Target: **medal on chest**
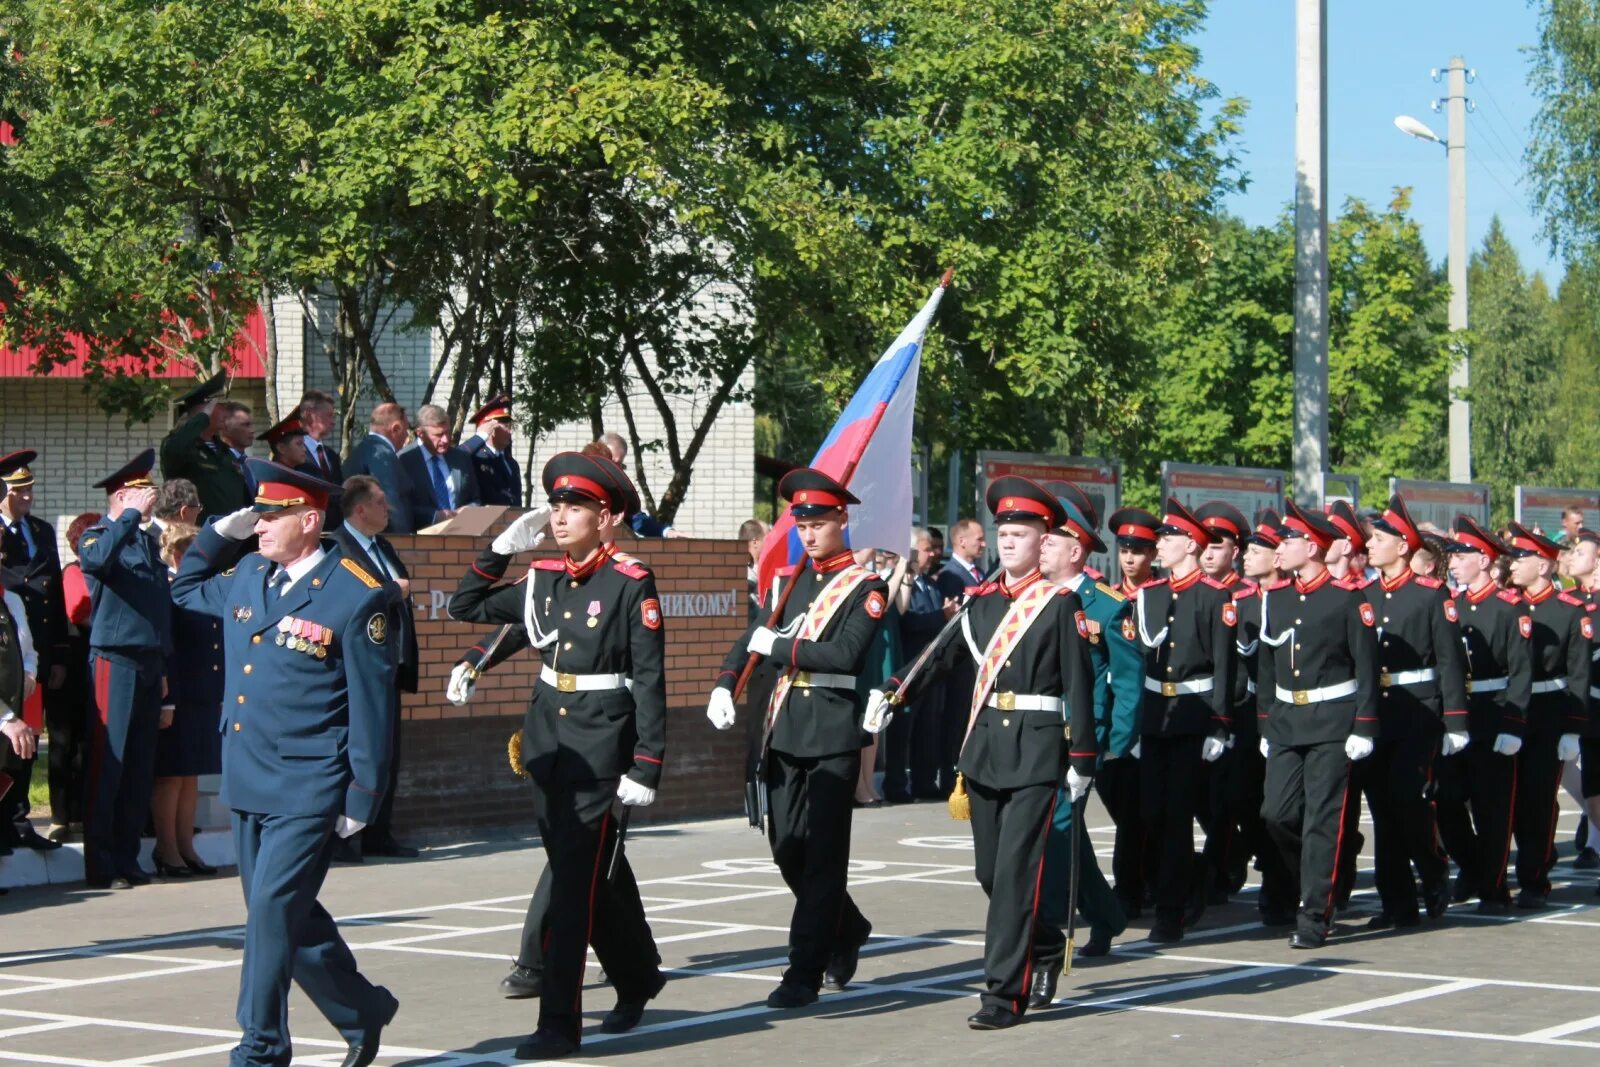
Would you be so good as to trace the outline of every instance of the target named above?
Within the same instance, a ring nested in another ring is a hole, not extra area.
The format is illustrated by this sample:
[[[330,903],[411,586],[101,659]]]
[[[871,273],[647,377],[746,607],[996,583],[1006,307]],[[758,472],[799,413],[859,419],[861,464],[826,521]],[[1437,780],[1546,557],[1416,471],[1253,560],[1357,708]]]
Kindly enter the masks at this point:
[[[591,629],[599,627],[599,617],[603,609],[602,604],[600,600],[591,600],[588,606],[587,611],[588,618],[586,625]]]

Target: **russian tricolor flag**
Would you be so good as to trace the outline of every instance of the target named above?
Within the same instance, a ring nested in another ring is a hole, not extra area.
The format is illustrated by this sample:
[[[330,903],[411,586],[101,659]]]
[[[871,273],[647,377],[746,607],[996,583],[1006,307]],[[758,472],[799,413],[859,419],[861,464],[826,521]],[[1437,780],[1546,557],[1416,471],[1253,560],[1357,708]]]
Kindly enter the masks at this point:
[[[904,555],[908,550],[912,516],[911,445],[918,372],[926,332],[949,282],[949,273],[923,307],[880,358],[841,414],[809,465],[844,484],[863,503],[849,507],[848,540],[853,548],[870,546]],[[804,554],[790,514],[786,509],[766,538],[758,564],[759,594],[765,604],[778,569],[798,562]]]

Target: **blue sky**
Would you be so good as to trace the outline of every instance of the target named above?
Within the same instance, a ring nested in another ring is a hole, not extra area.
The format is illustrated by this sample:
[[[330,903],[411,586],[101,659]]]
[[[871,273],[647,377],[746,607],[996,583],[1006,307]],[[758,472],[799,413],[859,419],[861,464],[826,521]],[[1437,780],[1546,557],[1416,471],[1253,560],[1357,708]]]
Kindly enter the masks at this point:
[[[1387,205],[1396,186],[1412,187],[1412,210],[1432,255],[1442,263],[1446,250],[1447,204],[1445,152],[1439,147],[1401,135],[1392,124],[1396,114],[1413,114],[1444,137],[1445,115],[1430,111],[1430,102],[1443,96],[1444,83],[1430,80],[1431,68],[1444,68],[1452,55],[1461,55],[1480,76],[1467,90],[1479,109],[1467,116],[1469,243],[1477,250],[1493,215],[1498,213],[1527,270],[1543,269],[1553,288],[1562,273],[1541,236],[1523,175],[1523,156],[1537,103],[1527,86],[1528,48],[1537,42],[1538,12],[1522,0],[1328,0],[1328,193],[1331,216],[1352,196]],[[1251,182],[1247,192],[1229,198],[1227,209],[1253,224],[1271,223],[1292,200],[1294,177],[1294,90],[1295,0],[1212,0],[1208,23],[1195,41],[1202,53],[1201,72],[1226,96],[1243,96],[1251,105],[1236,146]]]

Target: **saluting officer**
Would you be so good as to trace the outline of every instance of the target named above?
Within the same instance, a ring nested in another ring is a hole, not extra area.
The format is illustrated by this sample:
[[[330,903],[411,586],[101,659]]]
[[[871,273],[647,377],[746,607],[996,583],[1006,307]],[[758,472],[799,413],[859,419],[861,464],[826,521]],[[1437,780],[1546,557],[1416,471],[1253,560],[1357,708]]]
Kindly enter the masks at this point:
[[[1367,923],[1373,929],[1414,926],[1419,922],[1416,884],[1412,876],[1413,862],[1420,873],[1427,914],[1435,919],[1444,913],[1450,901],[1447,860],[1440,848],[1431,795],[1435,760],[1441,751],[1450,758],[1469,744],[1465,666],[1457,605],[1442,581],[1414,573],[1409,558],[1422,544],[1422,537],[1400,496],[1395,495],[1373,524],[1366,546],[1369,563],[1379,570],[1378,579],[1358,584],[1377,617],[1379,671],[1379,729],[1375,757],[1363,764],[1360,775],[1374,822],[1376,857],[1375,881],[1382,910]]]
[[[1115,826],[1112,865],[1115,891],[1128,918],[1138,919],[1153,889],[1157,860],[1157,841],[1141,811],[1139,760],[1142,746],[1137,726],[1133,743],[1123,759],[1116,753],[1109,754],[1096,779],[1095,788]],[[1116,589],[1132,603],[1143,585],[1152,580],[1159,519],[1144,509],[1129,507],[1111,513],[1107,524],[1116,541],[1120,576]]]
[[[322,537],[326,505],[340,488],[311,474],[252,458],[248,469],[257,488],[255,502],[200,530],[170,587],[177,604],[221,619],[227,668],[223,703],[222,800],[230,809],[247,918],[237,1017],[244,1034],[229,1061],[236,1065],[287,1064],[293,1055],[288,1025],[288,997],[291,977],[347,1041],[346,1067],[361,1067],[377,1058],[382,1031],[398,1009],[396,997],[362,976],[331,915],[316,900],[331,861],[335,837],[347,837],[372,820],[384,796],[392,753],[394,659],[382,582]],[[246,538],[257,535],[258,551],[246,552]]]
[[[1357,590],[1333,581],[1321,556],[1340,533],[1326,517],[1287,500],[1277,555],[1280,567],[1296,577],[1268,586],[1262,595],[1256,696],[1263,752],[1267,759],[1263,817],[1291,872],[1298,872],[1301,907],[1289,945],[1304,950],[1323,946],[1331,926],[1344,809],[1359,800],[1351,786],[1351,764],[1372,754],[1378,724],[1376,613]]]
[[[980,1010],[967,1020],[973,1030],[1004,1029],[1022,1021],[1032,986],[1032,944],[1038,913],[1045,847],[1064,771],[1070,804],[1088,792],[1097,764],[1088,622],[1076,592],[1045,580],[1039,570],[1041,543],[1047,530],[1062,526],[1068,518],[1059,499],[1030,479],[1006,475],[991,482],[985,500],[994,516],[1002,578],[975,591],[958,638],[950,639],[908,686],[901,699],[914,702],[918,691],[969,655],[978,665],[959,768],[970,803],[976,874],[989,899],[985,931],[985,986]],[[869,703],[869,721],[902,683],[892,676]]]
[[[885,719],[864,723],[856,676],[866,665],[888,605],[884,581],[856,563],[846,541],[847,507],[861,502],[826,473],[802,467],[784,476],[778,491],[788,503],[806,560],[778,571],[779,578],[794,585],[789,597],[775,583],[771,611],[764,611],[730,650],[709,701],[706,715],[718,730],[729,729],[736,719],[731,690],[752,651],[782,667],[765,712],[767,734],[761,759],[762,780],[768,789],[768,834],[773,857],[796,900],[790,931],[789,966],[766,1002],[773,1008],[794,1008],[816,1001],[820,986],[841,990],[850,982],[871,927],[846,890],[854,790],[859,770],[862,728],[878,733]],[[771,627],[767,621],[781,607],[783,613]]]
[[[250,496],[244,473],[227,444],[219,439],[218,431],[227,418],[234,417],[231,409],[218,414],[216,396],[228,385],[228,374],[224,370],[179,397],[174,401],[181,414],[177,423],[160,444],[161,473],[165,479],[185,478],[194,483],[202,504],[203,517],[209,520],[224,515],[249,502]]]
[[[518,462],[510,451],[512,440],[512,398],[507,394],[499,394],[483,405],[472,417],[477,432],[462,444],[476,470],[482,504],[522,507],[522,478]]]
[[[97,716],[91,717],[84,847],[86,878],[93,888],[119,888],[147,884],[150,876],[139,867],[140,838],[151,796],[166,656],[171,652],[171,596],[167,568],[160,558],[158,534],[146,528],[157,494],[149,476],[156,459],[154,449],[148,449],[94,486],[108,492],[107,516],[84,533],[76,550],[92,601],[90,668]]]
[[[1511,584],[1521,590],[1523,610],[1531,630],[1532,682],[1522,747],[1517,759],[1514,820],[1519,909],[1536,910],[1545,906],[1550,889],[1549,871],[1554,861],[1554,835],[1561,763],[1578,757],[1581,735],[1589,721],[1587,694],[1594,629],[1589,605],[1575,595],[1559,591],[1551,581],[1561,546],[1513,521],[1509,548]]]
[[[1196,796],[1202,787],[1201,766],[1219,758],[1230,740],[1236,649],[1237,609],[1225,587],[1202,571],[1198,558],[1214,537],[1195,515],[1171,497],[1157,531],[1157,557],[1168,577],[1144,584],[1135,603],[1134,622],[1144,653],[1144,696],[1141,713],[1141,810],[1158,844],[1155,895],[1156,918],[1148,939],[1156,944],[1181,941],[1190,889]]]
[[[1491,568],[1506,546],[1464,514],[1456,519],[1448,566],[1458,585],[1457,610],[1466,652],[1469,745],[1459,755],[1441,762],[1437,815],[1442,842],[1461,868],[1454,899],[1462,903],[1471,895],[1479,896],[1479,913],[1504,914],[1508,909],[1507,865],[1510,854],[1514,783],[1532,685],[1531,623],[1515,590],[1499,590],[1491,576]]]
[[[594,945],[617,992],[618,1002],[601,1025],[609,1033],[631,1029],[663,986],[654,945],[633,880],[605,877],[618,837],[612,802],[643,807],[654,802],[665,751],[665,649],[661,609],[651,571],[637,560],[620,560],[603,535],[626,501],[594,458],[566,451],[548,461],[541,477],[551,509],[526,512],[498,535],[461,580],[448,609],[460,621],[523,624],[544,661],[523,725],[522,759],[535,784],[535,809],[551,875],[550,912],[560,920],[551,924],[544,962],[538,1029],[515,1050],[520,1058],[550,1059],[576,1052],[581,1040],[581,995],[588,946]],[[500,585],[511,557],[536,545],[547,521],[562,558],[535,560],[525,582]]]
[[[1040,567],[1044,578],[1077,594],[1087,621],[1094,688],[1096,740],[1107,761],[1114,752],[1125,756],[1137,740],[1143,688],[1143,654],[1132,636],[1131,602],[1112,586],[1091,578],[1084,563],[1092,553],[1106,550],[1096,531],[1091,504],[1079,494],[1068,494],[1060,500],[1067,519],[1048,533],[1041,544]],[[1067,925],[1071,878],[1078,878],[1078,909],[1090,927],[1090,937],[1077,954],[1088,958],[1108,955],[1112,938],[1126,930],[1126,914],[1100,869],[1088,832],[1080,833],[1077,854],[1071,852],[1072,822],[1077,813],[1064,786],[1056,797],[1046,850],[1034,944],[1036,968],[1030,991],[1029,1008],[1038,1009],[1051,1005],[1065,961],[1066,943],[1060,928]]]

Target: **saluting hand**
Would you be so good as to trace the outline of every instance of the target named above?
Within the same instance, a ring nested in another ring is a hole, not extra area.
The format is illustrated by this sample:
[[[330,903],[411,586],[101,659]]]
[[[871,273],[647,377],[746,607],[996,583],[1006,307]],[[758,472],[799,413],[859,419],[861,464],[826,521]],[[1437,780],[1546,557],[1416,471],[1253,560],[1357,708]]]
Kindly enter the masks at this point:
[[[549,522],[552,512],[548,506],[529,511],[518,517],[491,542],[491,550],[500,555],[513,555],[535,548],[543,538],[542,530]]]
[[[232,512],[213,523],[213,529],[222,536],[232,541],[241,541],[249,537],[254,533],[258,515],[250,506]]]

